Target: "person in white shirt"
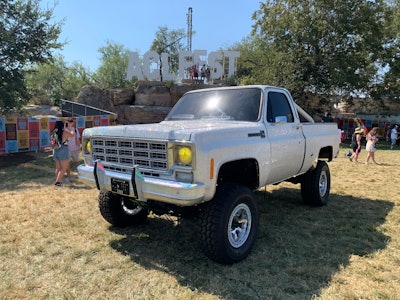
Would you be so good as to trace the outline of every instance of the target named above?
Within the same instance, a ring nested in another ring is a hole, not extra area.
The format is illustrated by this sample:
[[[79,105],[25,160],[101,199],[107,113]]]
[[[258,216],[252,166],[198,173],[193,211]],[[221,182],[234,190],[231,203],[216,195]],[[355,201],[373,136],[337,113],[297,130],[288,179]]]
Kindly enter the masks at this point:
[[[397,139],[398,135],[398,125],[396,124],[391,130],[391,149],[393,149],[396,144]]]
[[[80,163],[80,159],[81,143],[80,139],[81,137],[79,132],[75,127],[75,123],[73,118],[69,118],[71,119],[68,119],[68,129],[69,131],[74,133],[74,137],[69,139],[68,147],[69,149],[69,157],[72,161],[77,167]],[[67,171],[67,175],[66,180],[65,178],[66,183],[70,183],[70,175],[71,167],[69,167]]]
[[[366,159],[365,164],[369,164],[369,160],[372,159],[373,164],[377,164],[375,160],[376,144],[378,142],[378,138],[376,137],[377,131],[377,127],[373,127],[368,133],[366,137],[367,142],[366,145],[367,156]]]

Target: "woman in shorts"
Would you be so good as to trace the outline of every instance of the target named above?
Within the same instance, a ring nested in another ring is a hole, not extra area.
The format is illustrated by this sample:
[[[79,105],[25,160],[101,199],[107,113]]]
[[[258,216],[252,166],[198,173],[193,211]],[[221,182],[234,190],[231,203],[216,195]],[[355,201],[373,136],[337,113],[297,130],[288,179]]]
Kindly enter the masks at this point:
[[[62,181],[63,177],[69,166],[69,158],[68,139],[74,136],[74,133],[66,130],[66,124],[62,121],[56,121],[55,126],[53,132],[56,134],[58,143],[61,146],[57,149],[53,149],[53,158],[56,164],[55,172],[55,176],[56,180],[55,185],[57,187],[62,187]]]
[[[352,136],[351,149],[352,147],[353,153],[349,158],[351,162],[352,161],[358,162],[358,158],[359,154],[361,151],[361,135],[364,133],[364,129],[360,127],[356,127],[355,131]]]

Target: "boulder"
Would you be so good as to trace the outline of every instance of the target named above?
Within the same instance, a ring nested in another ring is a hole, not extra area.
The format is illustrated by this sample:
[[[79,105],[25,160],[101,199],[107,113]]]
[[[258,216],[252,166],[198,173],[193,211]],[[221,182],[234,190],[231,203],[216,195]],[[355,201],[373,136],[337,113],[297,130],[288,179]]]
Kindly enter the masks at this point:
[[[121,105],[117,107],[118,120],[120,121],[120,124],[137,124],[156,123],[161,122],[166,116],[170,112],[171,107],[161,106],[156,106],[134,105]]]
[[[171,106],[171,100],[170,89],[161,82],[140,82],[135,93],[135,105],[163,106]]]
[[[129,105],[134,103],[135,99],[135,90],[131,88],[127,88],[123,89],[115,89],[111,90],[111,95],[112,99],[111,99],[114,106],[122,105],[127,104]]]
[[[84,86],[79,93],[75,102],[87,105],[104,110],[115,112],[115,107],[112,101],[113,95],[112,90],[103,89],[98,87],[92,86]]]

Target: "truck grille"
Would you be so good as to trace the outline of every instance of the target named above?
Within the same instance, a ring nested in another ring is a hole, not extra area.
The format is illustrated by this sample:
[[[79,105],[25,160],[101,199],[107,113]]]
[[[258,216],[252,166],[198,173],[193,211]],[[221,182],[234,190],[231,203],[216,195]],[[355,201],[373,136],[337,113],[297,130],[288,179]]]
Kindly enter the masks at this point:
[[[93,138],[91,142],[92,154],[94,160],[98,159],[102,162],[106,162],[105,167],[109,166],[110,169],[119,170],[123,172],[128,171],[135,165],[139,165],[139,168],[150,170],[165,171],[167,170],[167,142],[159,142],[140,140],[131,140],[107,139]],[[123,167],[128,167],[127,170]]]

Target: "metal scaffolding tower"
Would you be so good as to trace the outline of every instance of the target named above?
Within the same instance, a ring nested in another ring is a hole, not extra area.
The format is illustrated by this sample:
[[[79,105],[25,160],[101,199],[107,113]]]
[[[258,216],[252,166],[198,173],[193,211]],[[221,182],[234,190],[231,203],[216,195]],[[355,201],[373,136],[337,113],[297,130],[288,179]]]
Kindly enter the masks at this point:
[[[187,32],[187,43],[188,51],[192,51],[192,13],[193,11],[191,7],[188,8],[187,19],[187,23],[188,27]]]

